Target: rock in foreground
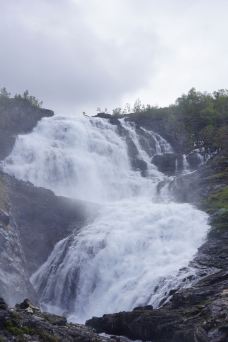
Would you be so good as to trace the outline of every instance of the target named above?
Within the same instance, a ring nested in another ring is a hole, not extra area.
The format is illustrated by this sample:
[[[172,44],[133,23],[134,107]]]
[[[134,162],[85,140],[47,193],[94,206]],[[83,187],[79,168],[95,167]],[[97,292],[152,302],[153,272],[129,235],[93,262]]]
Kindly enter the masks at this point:
[[[105,315],[100,318],[95,317],[87,321],[86,324],[94,328],[98,333],[105,332],[109,334],[122,335],[132,339],[139,339],[145,341],[168,342],[205,342],[209,341],[218,342],[223,342],[228,341],[228,272],[220,271],[217,273],[207,276],[192,287],[175,293],[170,302],[161,308],[153,310],[147,310],[143,307],[131,312],[122,312],[114,314]]]
[[[8,308],[3,299],[0,299],[0,342],[21,341],[31,341],[35,342],[39,341],[52,342],[68,342],[72,341],[85,342],[93,342],[118,341],[118,339],[107,338],[98,335],[90,328],[83,325],[75,324],[68,324],[65,318],[47,313],[43,313],[36,307],[27,300],[17,306],[13,309]]]

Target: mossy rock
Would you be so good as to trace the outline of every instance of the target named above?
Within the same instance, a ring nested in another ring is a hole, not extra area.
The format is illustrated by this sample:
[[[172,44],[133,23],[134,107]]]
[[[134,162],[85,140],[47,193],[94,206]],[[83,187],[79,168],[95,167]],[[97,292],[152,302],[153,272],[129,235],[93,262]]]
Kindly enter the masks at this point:
[[[221,190],[212,194],[208,199],[207,201],[208,203],[208,208],[211,209],[228,209],[228,185]]]
[[[215,228],[221,230],[228,229],[228,209],[224,209],[225,208],[218,210],[218,211],[214,216],[212,220],[212,223]]]
[[[0,209],[5,210],[3,211],[8,211],[9,208],[7,191],[4,180],[1,174],[0,175]]]
[[[6,330],[10,333],[15,336],[18,336],[26,334],[28,335],[32,335],[34,334],[34,330],[31,328],[24,326],[19,326],[16,321],[12,320],[7,320],[5,323],[5,330]]]

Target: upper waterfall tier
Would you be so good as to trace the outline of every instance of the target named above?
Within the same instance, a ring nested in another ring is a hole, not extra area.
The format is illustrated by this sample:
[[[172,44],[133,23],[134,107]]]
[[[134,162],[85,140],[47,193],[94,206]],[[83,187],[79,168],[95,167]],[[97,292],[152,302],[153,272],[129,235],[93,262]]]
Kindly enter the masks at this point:
[[[32,182],[36,185],[51,189],[58,194],[96,202],[111,201],[141,195],[155,196],[155,192],[157,183],[167,177],[157,170],[156,166],[150,162],[153,155],[171,151],[171,146],[161,137],[155,133],[142,130],[141,135],[137,134],[134,127],[122,120],[119,121],[120,126],[111,125],[108,121],[100,118],[71,117],[66,118],[58,116],[50,119],[43,119],[31,134],[18,136],[13,152],[4,162],[5,171],[21,179]],[[146,172],[146,177],[141,177],[140,172],[142,165]],[[143,143],[149,145],[143,149]],[[133,170],[132,163],[135,166]]]

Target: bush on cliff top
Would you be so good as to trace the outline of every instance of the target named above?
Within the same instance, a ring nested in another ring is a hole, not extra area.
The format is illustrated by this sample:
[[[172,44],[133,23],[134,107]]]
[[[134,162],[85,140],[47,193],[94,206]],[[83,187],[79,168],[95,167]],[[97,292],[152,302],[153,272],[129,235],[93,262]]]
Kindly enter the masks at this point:
[[[7,105],[10,101],[15,100],[19,102],[24,102],[29,104],[34,107],[39,108],[41,108],[42,104],[42,101],[38,100],[35,96],[30,95],[28,90],[25,90],[23,94],[15,94],[14,98],[10,96],[12,95],[7,91],[5,87],[2,87],[0,91],[0,106],[5,105]]]

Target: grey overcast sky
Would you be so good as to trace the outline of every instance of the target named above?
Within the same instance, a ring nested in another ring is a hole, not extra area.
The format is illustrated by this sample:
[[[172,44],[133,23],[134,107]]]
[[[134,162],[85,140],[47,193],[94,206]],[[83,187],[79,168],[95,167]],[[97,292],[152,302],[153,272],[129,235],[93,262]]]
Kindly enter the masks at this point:
[[[145,103],[156,105],[166,105],[174,102],[177,97],[194,86],[200,90],[211,91],[228,87],[228,0],[80,0],[0,0],[0,86],[5,86],[13,93],[29,89],[30,93],[43,100],[46,107],[52,108],[58,113],[72,113],[82,111],[95,112],[97,107],[112,109],[126,102],[133,103],[136,98],[140,98]]]

